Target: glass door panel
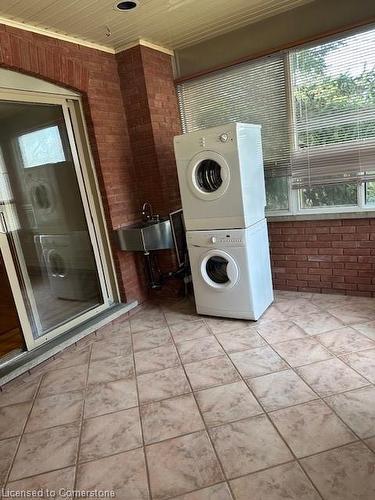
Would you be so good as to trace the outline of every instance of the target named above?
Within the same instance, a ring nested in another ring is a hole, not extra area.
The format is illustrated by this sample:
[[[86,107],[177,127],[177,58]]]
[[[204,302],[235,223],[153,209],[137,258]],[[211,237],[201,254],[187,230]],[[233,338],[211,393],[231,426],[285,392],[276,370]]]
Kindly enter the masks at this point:
[[[25,345],[30,350],[34,344],[34,340],[25,303],[18,279],[17,272],[10,247],[3,215],[0,205],[0,275],[2,285],[0,295],[0,356],[13,355],[13,348],[17,350],[23,350]],[[8,350],[11,343],[12,351]],[[3,361],[4,357],[0,360]]]
[[[2,235],[0,235],[0,278],[1,282],[0,293],[0,360],[3,360],[5,356],[9,356],[14,353],[21,352],[24,347],[24,340],[16,306],[13,296],[12,289],[9,281],[1,247],[2,245]]]
[[[61,105],[25,103],[0,100],[0,201],[5,217],[8,234],[34,338],[37,339],[67,324],[104,304],[104,286],[100,262],[85,200],[80,188],[80,168],[66,112]]]

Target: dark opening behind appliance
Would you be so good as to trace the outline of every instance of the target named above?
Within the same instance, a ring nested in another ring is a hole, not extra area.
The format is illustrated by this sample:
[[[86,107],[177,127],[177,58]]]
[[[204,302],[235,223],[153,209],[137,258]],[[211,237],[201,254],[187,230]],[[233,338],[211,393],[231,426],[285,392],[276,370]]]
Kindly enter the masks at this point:
[[[184,219],[183,216],[183,209],[178,210],[173,212],[169,215],[174,243],[175,245],[177,258],[179,267],[181,267],[186,263],[187,248]]]

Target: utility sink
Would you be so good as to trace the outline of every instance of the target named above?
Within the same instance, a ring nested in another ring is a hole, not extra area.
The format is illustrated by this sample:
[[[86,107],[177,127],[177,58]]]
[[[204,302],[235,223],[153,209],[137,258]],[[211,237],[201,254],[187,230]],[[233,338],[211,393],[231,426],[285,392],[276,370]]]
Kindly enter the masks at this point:
[[[121,250],[130,251],[135,251],[148,252],[154,250],[170,249],[174,248],[174,244],[173,240],[171,227],[169,219],[165,219],[155,220],[153,219],[148,221],[134,224],[121,228],[116,231]]]

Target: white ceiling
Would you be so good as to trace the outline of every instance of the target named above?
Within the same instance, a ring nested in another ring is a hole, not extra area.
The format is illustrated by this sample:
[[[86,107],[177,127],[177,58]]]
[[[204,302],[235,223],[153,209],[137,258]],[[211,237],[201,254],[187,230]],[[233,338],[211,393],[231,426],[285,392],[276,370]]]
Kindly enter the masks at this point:
[[[113,8],[115,0],[0,0],[0,21],[17,26],[19,22],[27,29],[40,32],[46,31],[60,38],[74,38],[76,42],[94,46],[111,51],[117,51],[142,39],[171,50],[193,44],[309,2],[314,0],[139,0],[139,7],[132,11],[118,12]]]

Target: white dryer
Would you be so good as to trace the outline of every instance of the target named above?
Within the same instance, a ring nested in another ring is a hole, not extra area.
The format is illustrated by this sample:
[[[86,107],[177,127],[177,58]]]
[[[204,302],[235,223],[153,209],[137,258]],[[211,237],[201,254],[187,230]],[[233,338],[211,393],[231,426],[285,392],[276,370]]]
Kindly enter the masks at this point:
[[[266,201],[261,136],[261,127],[257,125],[236,123],[231,123],[226,125],[184,134],[174,138],[175,152],[186,230],[238,228],[244,228],[264,219]]]
[[[94,257],[90,240],[87,232],[73,232],[68,234],[52,235],[40,235],[36,237],[40,246],[47,273],[51,291],[56,298],[67,299],[81,301],[85,301],[97,296],[99,287]]]
[[[187,233],[188,250],[190,259],[197,312],[201,314],[255,320],[259,318],[273,301],[273,292],[269,251],[267,224],[265,218],[259,222],[246,229],[203,231],[191,231]]]
[[[36,227],[38,231],[48,234],[53,234],[57,232],[62,232],[66,233],[74,231],[78,232],[86,229],[86,224],[82,202],[74,167],[72,162],[67,161],[63,163],[39,166],[24,169],[22,173],[25,185],[25,189],[28,193],[28,201],[31,205]]]

